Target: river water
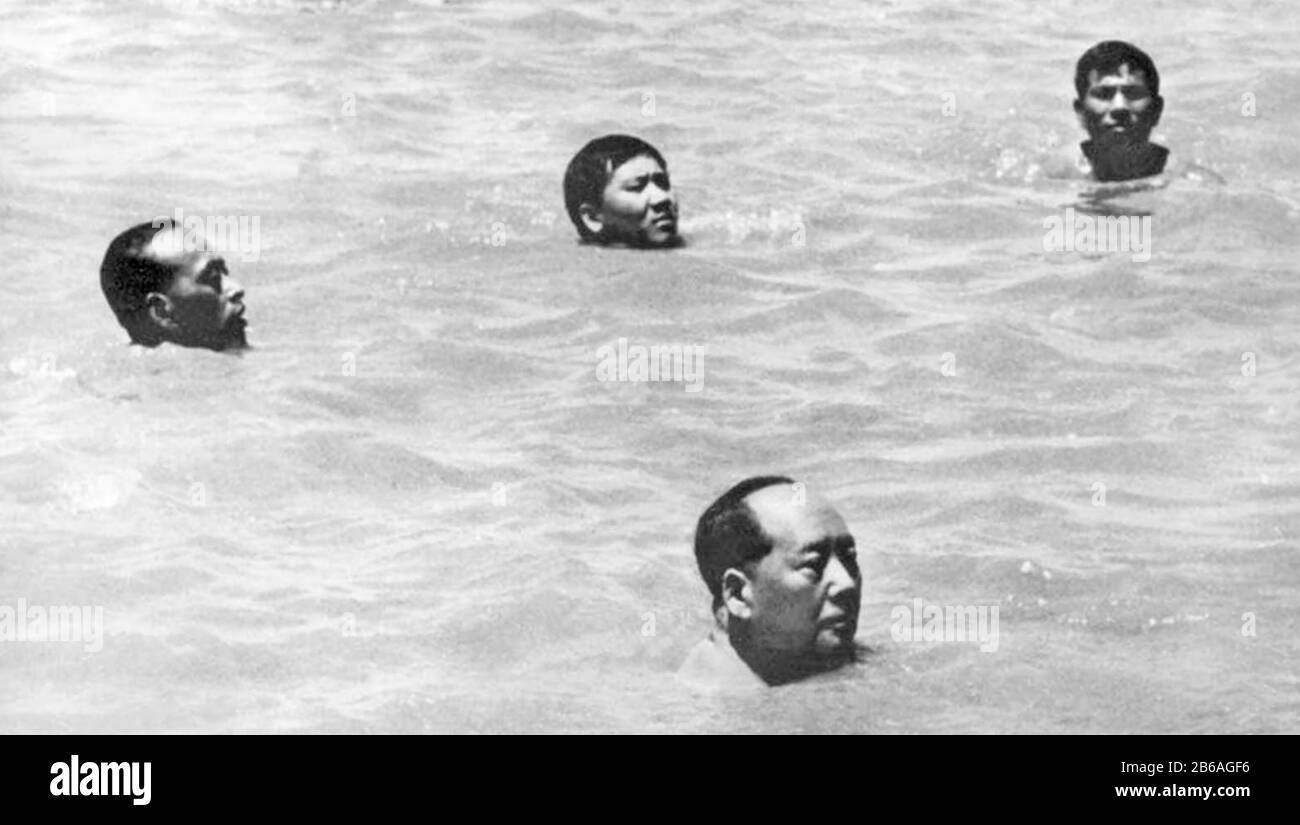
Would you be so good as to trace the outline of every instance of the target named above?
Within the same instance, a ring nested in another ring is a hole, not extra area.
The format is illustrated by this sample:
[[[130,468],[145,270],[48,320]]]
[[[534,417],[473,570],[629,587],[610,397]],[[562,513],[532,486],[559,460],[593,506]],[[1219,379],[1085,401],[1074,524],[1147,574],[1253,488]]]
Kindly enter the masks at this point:
[[[0,643],[0,730],[8,732],[197,731],[444,731],[1297,732],[1300,584],[1300,279],[1297,274],[1300,78],[1295,11],[1279,0],[1214,12],[1170,2],[1077,4],[997,0],[957,9],[940,2],[757,4],[712,0],[656,4],[480,2],[15,2],[0,14],[0,606],[97,606],[103,643]],[[748,696],[702,696],[676,681],[674,670],[708,627],[707,597],[689,550],[696,517],[717,494],[748,474],[794,474],[835,501],[860,543],[866,580],[859,640],[873,652],[837,676]],[[1087,185],[1042,173],[1083,137],[1071,112],[1073,63],[1091,43],[1115,36],[1141,44],[1159,65],[1167,110],[1156,135],[1181,159],[1215,169],[1227,183],[1186,180],[1107,201],[1119,213],[1149,216],[1150,254],[1045,250],[1046,223],[1088,202]],[[127,226],[174,212],[257,218],[256,254],[226,256],[247,294],[250,352],[238,358],[171,347],[135,353],[99,294],[98,267],[108,240]],[[607,132],[637,133],[663,150],[681,203],[686,249],[651,254],[579,246],[561,206],[560,176],[583,142]],[[999,607],[997,651],[962,642],[901,642],[890,632],[892,611],[915,603]],[[601,382],[597,352],[618,343],[704,348],[699,391],[678,382]]]

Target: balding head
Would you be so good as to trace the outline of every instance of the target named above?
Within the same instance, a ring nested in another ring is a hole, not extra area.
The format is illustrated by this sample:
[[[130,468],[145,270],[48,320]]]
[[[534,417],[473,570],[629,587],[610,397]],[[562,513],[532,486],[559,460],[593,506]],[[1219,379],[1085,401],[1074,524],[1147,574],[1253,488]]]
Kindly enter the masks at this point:
[[[740,656],[770,684],[853,660],[861,593],[861,576],[854,539],[842,517],[827,500],[785,477],[766,476],[747,479],[726,492],[702,516],[696,531],[695,550],[700,570],[713,598],[715,618]]]
[[[777,489],[791,496],[794,491],[792,479],[782,476],[758,476],[746,479],[733,486],[714,502],[699,519],[695,535],[694,550],[698,568],[712,596],[715,609],[721,605],[722,576],[728,568],[742,566],[767,554],[772,548],[771,538],[764,533],[746,499],[752,494],[765,489]]]

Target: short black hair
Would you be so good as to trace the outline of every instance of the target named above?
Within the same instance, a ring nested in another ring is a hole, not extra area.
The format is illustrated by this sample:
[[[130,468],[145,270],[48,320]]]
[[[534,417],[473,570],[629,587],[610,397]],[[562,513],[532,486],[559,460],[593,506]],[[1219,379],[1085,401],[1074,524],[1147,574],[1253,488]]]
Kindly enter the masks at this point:
[[[749,495],[761,489],[779,484],[794,484],[789,477],[771,475],[747,478],[729,489],[710,506],[699,519],[695,533],[694,552],[701,575],[713,598],[714,610],[722,604],[722,578],[727,569],[741,566],[760,559],[772,550],[774,540],[764,532],[755,515],[745,500]]]
[[[1117,70],[1123,64],[1127,63],[1132,71],[1142,71],[1148,88],[1153,96],[1159,94],[1159,74],[1152,59],[1143,51],[1130,43],[1112,40],[1100,42],[1089,49],[1081,56],[1076,66],[1075,85],[1078,99],[1082,99],[1087,92],[1089,85],[1089,74],[1093,69],[1104,75]]]
[[[594,240],[598,237],[582,221],[579,208],[583,202],[599,206],[602,201],[604,191],[614,171],[625,162],[639,156],[646,155],[657,161],[667,171],[667,164],[660,152],[648,143],[636,137],[622,134],[612,134],[595,139],[587,143],[571,160],[564,175],[563,184],[566,211],[582,239]]]
[[[109,305],[120,323],[136,343],[155,343],[142,333],[142,315],[147,308],[147,296],[154,292],[166,292],[175,276],[174,269],[143,254],[157,234],[176,225],[171,218],[160,218],[150,222],[137,225],[119,234],[110,244],[101,265],[100,275],[101,287]]]

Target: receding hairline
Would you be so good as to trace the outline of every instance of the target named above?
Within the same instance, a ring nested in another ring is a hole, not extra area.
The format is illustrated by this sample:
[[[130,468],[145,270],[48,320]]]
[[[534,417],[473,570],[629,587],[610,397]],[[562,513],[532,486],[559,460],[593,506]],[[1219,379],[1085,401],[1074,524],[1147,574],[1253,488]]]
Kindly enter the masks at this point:
[[[210,252],[207,248],[211,245],[206,235],[202,236],[202,245],[195,249],[187,249],[185,240],[189,230],[178,224],[173,223],[158,228],[156,232],[149,235],[147,241],[140,247],[140,255],[162,265],[175,267],[191,252]],[[159,239],[165,235],[175,243],[158,244]],[[212,257],[217,258],[223,257],[213,251]]]
[[[805,484],[804,489],[805,501],[801,504],[795,504],[789,499],[775,501],[784,503],[790,513],[801,513],[820,512],[831,516],[839,522],[843,529],[842,535],[852,539],[852,534],[844,517],[829,499],[814,491],[807,489]],[[769,485],[753,491],[741,499],[741,504],[748,509],[755,524],[766,539],[775,547],[779,537],[764,523],[758,511],[751,500],[755,495],[776,489],[782,486],[793,488],[801,482],[789,482],[791,483]],[[815,541],[822,541],[827,537]],[[802,550],[804,546],[796,548]]]
[[[716,603],[721,597],[721,577],[727,568],[750,562],[770,552],[772,548],[772,541],[748,500],[753,493],[768,487],[793,484],[794,480],[785,476],[773,475],[760,475],[746,478],[732,486],[714,500],[700,516],[695,530],[694,549],[700,572]],[[762,553],[752,552],[761,548]]]
[[[117,263],[133,259],[146,260],[161,264],[165,263],[157,253],[155,243],[159,236],[165,233],[174,234],[181,232],[181,227],[168,219],[155,219],[155,221],[138,224],[118,234],[110,244],[106,256],[105,263]],[[167,221],[160,225],[159,220]]]
[[[175,225],[169,218],[158,217],[151,221],[139,223],[119,233],[110,243],[100,267],[100,286],[107,302],[121,326],[127,330],[133,341],[140,342],[153,337],[142,332],[141,317],[147,306],[147,298],[150,293],[165,291],[176,277],[177,269],[171,262],[159,259],[152,251],[153,242],[157,234]]]

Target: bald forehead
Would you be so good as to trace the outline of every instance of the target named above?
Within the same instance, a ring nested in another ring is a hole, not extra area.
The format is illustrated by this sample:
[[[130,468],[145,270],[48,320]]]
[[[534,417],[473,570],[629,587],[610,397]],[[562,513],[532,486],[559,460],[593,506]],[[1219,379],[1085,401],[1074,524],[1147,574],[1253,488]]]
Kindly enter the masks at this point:
[[[147,247],[148,253],[157,258],[175,258],[185,251],[184,244],[184,233],[178,225],[174,227],[163,227],[153,236]]]
[[[749,495],[745,500],[757,518],[764,531],[777,543],[801,546],[829,536],[848,535],[848,528],[841,516],[827,500],[806,488],[796,489],[793,485],[780,484],[764,488]]]
[[[174,263],[193,258],[209,257],[207,250],[211,248],[204,233],[191,230],[186,230],[178,225],[161,228],[153,237],[146,248],[145,253],[157,260]]]

